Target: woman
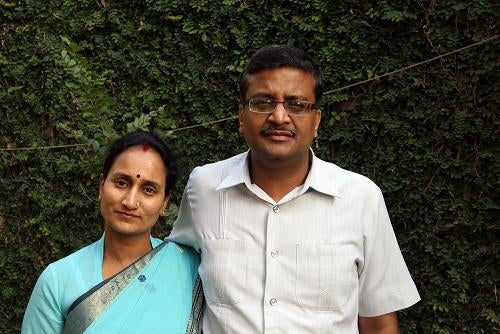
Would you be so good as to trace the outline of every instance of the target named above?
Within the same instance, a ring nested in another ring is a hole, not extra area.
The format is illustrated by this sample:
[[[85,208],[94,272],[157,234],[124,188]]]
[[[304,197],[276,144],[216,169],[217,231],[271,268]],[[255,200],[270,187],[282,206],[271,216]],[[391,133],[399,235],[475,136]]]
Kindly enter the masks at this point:
[[[195,252],[187,248],[151,237],[150,233],[159,216],[164,213],[177,177],[177,166],[173,155],[166,144],[157,136],[148,132],[136,131],[120,138],[111,146],[103,166],[99,190],[100,209],[104,220],[104,233],[101,239],[66,257],[49,265],[42,273],[36,284],[23,319],[22,333],[200,333],[202,301],[200,285],[197,271],[199,259]]]

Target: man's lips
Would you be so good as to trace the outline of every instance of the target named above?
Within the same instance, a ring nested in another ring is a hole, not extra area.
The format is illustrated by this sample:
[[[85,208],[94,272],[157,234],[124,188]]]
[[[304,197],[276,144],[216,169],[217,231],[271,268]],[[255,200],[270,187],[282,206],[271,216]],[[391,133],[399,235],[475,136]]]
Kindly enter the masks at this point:
[[[261,135],[266,136],[282,136],[293,137],[296,135],[296,131],[293,129],[289,129],[271,128],[265,128],[260,131]]]

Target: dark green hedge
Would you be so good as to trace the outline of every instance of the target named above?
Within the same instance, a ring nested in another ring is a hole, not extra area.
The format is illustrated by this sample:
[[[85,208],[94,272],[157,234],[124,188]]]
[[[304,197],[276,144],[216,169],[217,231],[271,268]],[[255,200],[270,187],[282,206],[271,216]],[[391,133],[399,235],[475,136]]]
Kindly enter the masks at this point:
[[[67,0],[0,0],[0,149],[75,144],[82,146],[54,149],[0,151],[0,333],[17,333],[28,298],[37,276],[47,264],[96,239],[103,232],[96,202],[99,167],[103,149],[114,136],[136,128],[155,129],[170,139],[183,162],[183,176],[168,217],[157,233],[166,235],[173,220],[188,172],[196,165],[228,157],[245,149],[236,119],[190,129],[181,128],[237,115],[236,81],[246,61],[257,48],[270,43],[289,43],[309,51],[324,70],[328,90],[366,79],[498,35],[499,9],[497,0],[418,1],[271,1],[147,0],[143,1]],[[314,149],[318,156],[370,177],[383,189],[400,245],[424,300],[400,315],[402,333],[492,333],[500,329],[497,289],[499,281],[498,203],[499,173],[498,109],[499,95],[498,38],[478,46],[386,78],[325,96],[319,140]]]

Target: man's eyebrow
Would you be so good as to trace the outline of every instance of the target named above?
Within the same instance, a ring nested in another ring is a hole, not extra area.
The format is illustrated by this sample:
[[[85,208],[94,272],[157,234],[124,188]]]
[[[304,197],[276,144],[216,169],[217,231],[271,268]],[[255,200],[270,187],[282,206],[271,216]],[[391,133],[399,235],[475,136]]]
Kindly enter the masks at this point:
[[[257,98],[261,97],[266,98],[275,99],[273,95],[269,93],[258,93],[256,94],[251,96],[250,98]]]
[[[288,95],[290,96],[286,96],[284,100],[286,101],[297,100],[304,101],[308,101],[308,100],[305,96],[295,95]],[[251,96],[250,98],[257,98],[261,97],[273,99],[275,100],[276,99],[273,94],[267,93],[258,93],[256,94]]]
[[[290,101],[288,100],[293,100],[308,101],[308,100],[305,96],[293,95],[289,95],[291,96],[287,96],[286,95],[285,100]]]

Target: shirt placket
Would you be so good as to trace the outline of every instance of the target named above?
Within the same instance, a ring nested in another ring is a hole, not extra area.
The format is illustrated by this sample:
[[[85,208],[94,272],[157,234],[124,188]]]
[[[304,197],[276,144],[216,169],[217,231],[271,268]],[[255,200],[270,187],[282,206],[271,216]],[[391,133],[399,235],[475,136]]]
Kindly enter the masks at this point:
[[[265,242],[266,251],[265,255],[266,261],[265,290],[263,303],[264,319],[264,333],[269,333],[271,329],[277,327],[279,308],[281,307],[280,303],[279,286],[278,288],[279,280],[278,274],[280,263],[280,250],[278,247],[277,238],[277,234],[279,230],[280,216],[280,205],[270,205],[268,211],[267,218]]]

